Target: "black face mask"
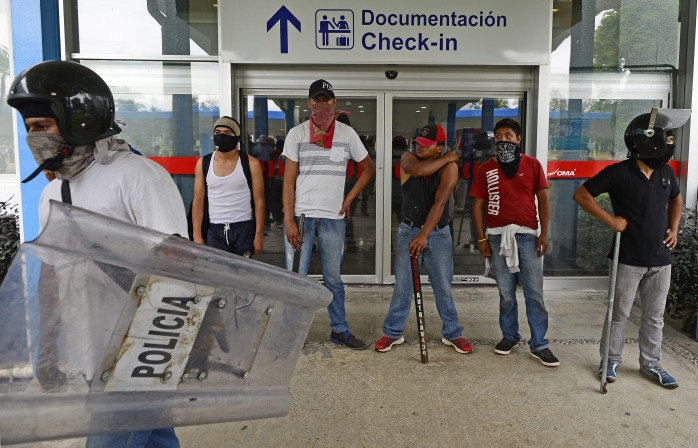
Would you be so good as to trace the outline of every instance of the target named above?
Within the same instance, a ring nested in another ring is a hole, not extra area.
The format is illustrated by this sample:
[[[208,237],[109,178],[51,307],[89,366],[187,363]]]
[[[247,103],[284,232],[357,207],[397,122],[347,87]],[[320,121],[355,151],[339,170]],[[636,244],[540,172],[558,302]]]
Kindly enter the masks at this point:
[[[667,144],[667,150],[665,154],[662,158],[663,162],[666,163],[670,161],[673,158],[676,146],[675,144]]]
[[[643,163],[645,163],[649,168],[654,169],[658,167],[667,163],[674,155],[676,144],[667,144],[667,150],[663,156],[659,158],[645,159],[641,159]]]
[[[496,143],[497,149],[497,160],[500,167],[504,173],[508,178],[514,177],[518,171],[521,158],[520,146],[516,143],[504,141],[500,141]]]
[[[233,136],[225,134],[214,134],[214,143],[218,151],[223,152],[228,152],[236,149],[240,139],[238,136]]]

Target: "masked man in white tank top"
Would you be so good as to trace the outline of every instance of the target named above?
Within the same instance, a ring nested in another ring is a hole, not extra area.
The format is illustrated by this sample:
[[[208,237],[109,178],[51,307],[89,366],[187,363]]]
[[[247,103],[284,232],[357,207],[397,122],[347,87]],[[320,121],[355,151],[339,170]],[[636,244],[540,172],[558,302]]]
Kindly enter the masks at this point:
[[[192,209],[193,237],[195,242],[204,244],[242,256],[248,256],[261,253],[263,246],[263,231],[265,210],[263,176],[261,167],[255,158],[241,153],[237,148],[240,138],[240,125],[231,117],[222,117],[214,124],[214,142],[216,150],[211,157],[207,172],[203,173],[203,158],[198,161],[195,170],[195,182]],[[202,234],[202,224],[204,217],[204,204],[206,196],[208,200],[208,216],[210,223],[205,240]],[[248,157],[251,182],[246,178],[242,157]]]

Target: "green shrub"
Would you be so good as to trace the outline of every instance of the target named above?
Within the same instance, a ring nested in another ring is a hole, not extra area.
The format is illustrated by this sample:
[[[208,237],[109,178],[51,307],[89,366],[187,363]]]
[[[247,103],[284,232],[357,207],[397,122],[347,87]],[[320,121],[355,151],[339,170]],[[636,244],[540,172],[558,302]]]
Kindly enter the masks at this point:
[[[696,333],[696,323],[698,307],[698,228],[697,224],[698,214],[696,210],[684,208],[679,232],[677,245],[672,251],[672,275],[671,284],[667,300],[667,309],[673,318],[683,319],[683,330],[691,334],[695,339]]]
[[[18,216],[18,209],[16,205],[9,204],[9,200],[4,202],[0,202],[0,283],[1,283],[19,247],[20,243]]]

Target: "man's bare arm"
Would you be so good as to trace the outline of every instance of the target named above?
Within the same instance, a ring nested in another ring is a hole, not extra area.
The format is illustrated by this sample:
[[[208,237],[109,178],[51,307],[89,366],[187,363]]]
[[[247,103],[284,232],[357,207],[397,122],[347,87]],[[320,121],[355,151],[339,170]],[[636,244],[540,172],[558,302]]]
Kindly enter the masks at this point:
[[[403,171],[411,176],[418,177],[425,177],[433,174],[438,171],[444,166],[449,163],[457,161],[457,156],[452,151],[448,151],[442,156],[431,159],[424,160],[420,160],[417,156],[410,152],[403,153],[401,160],[401,168]]]

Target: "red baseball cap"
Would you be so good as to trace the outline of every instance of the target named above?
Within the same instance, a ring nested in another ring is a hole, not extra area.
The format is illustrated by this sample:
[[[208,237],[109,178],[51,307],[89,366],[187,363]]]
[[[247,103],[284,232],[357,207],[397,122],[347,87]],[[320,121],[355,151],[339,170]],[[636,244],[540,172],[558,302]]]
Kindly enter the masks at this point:
[[[442,127],[436,124],[429,124],[423,127],[422,127],[417,138],[414,139],[415,142],[423,147],[428,147],[432,146],[435,142],[446,142],[446,136],[445,132]]]

